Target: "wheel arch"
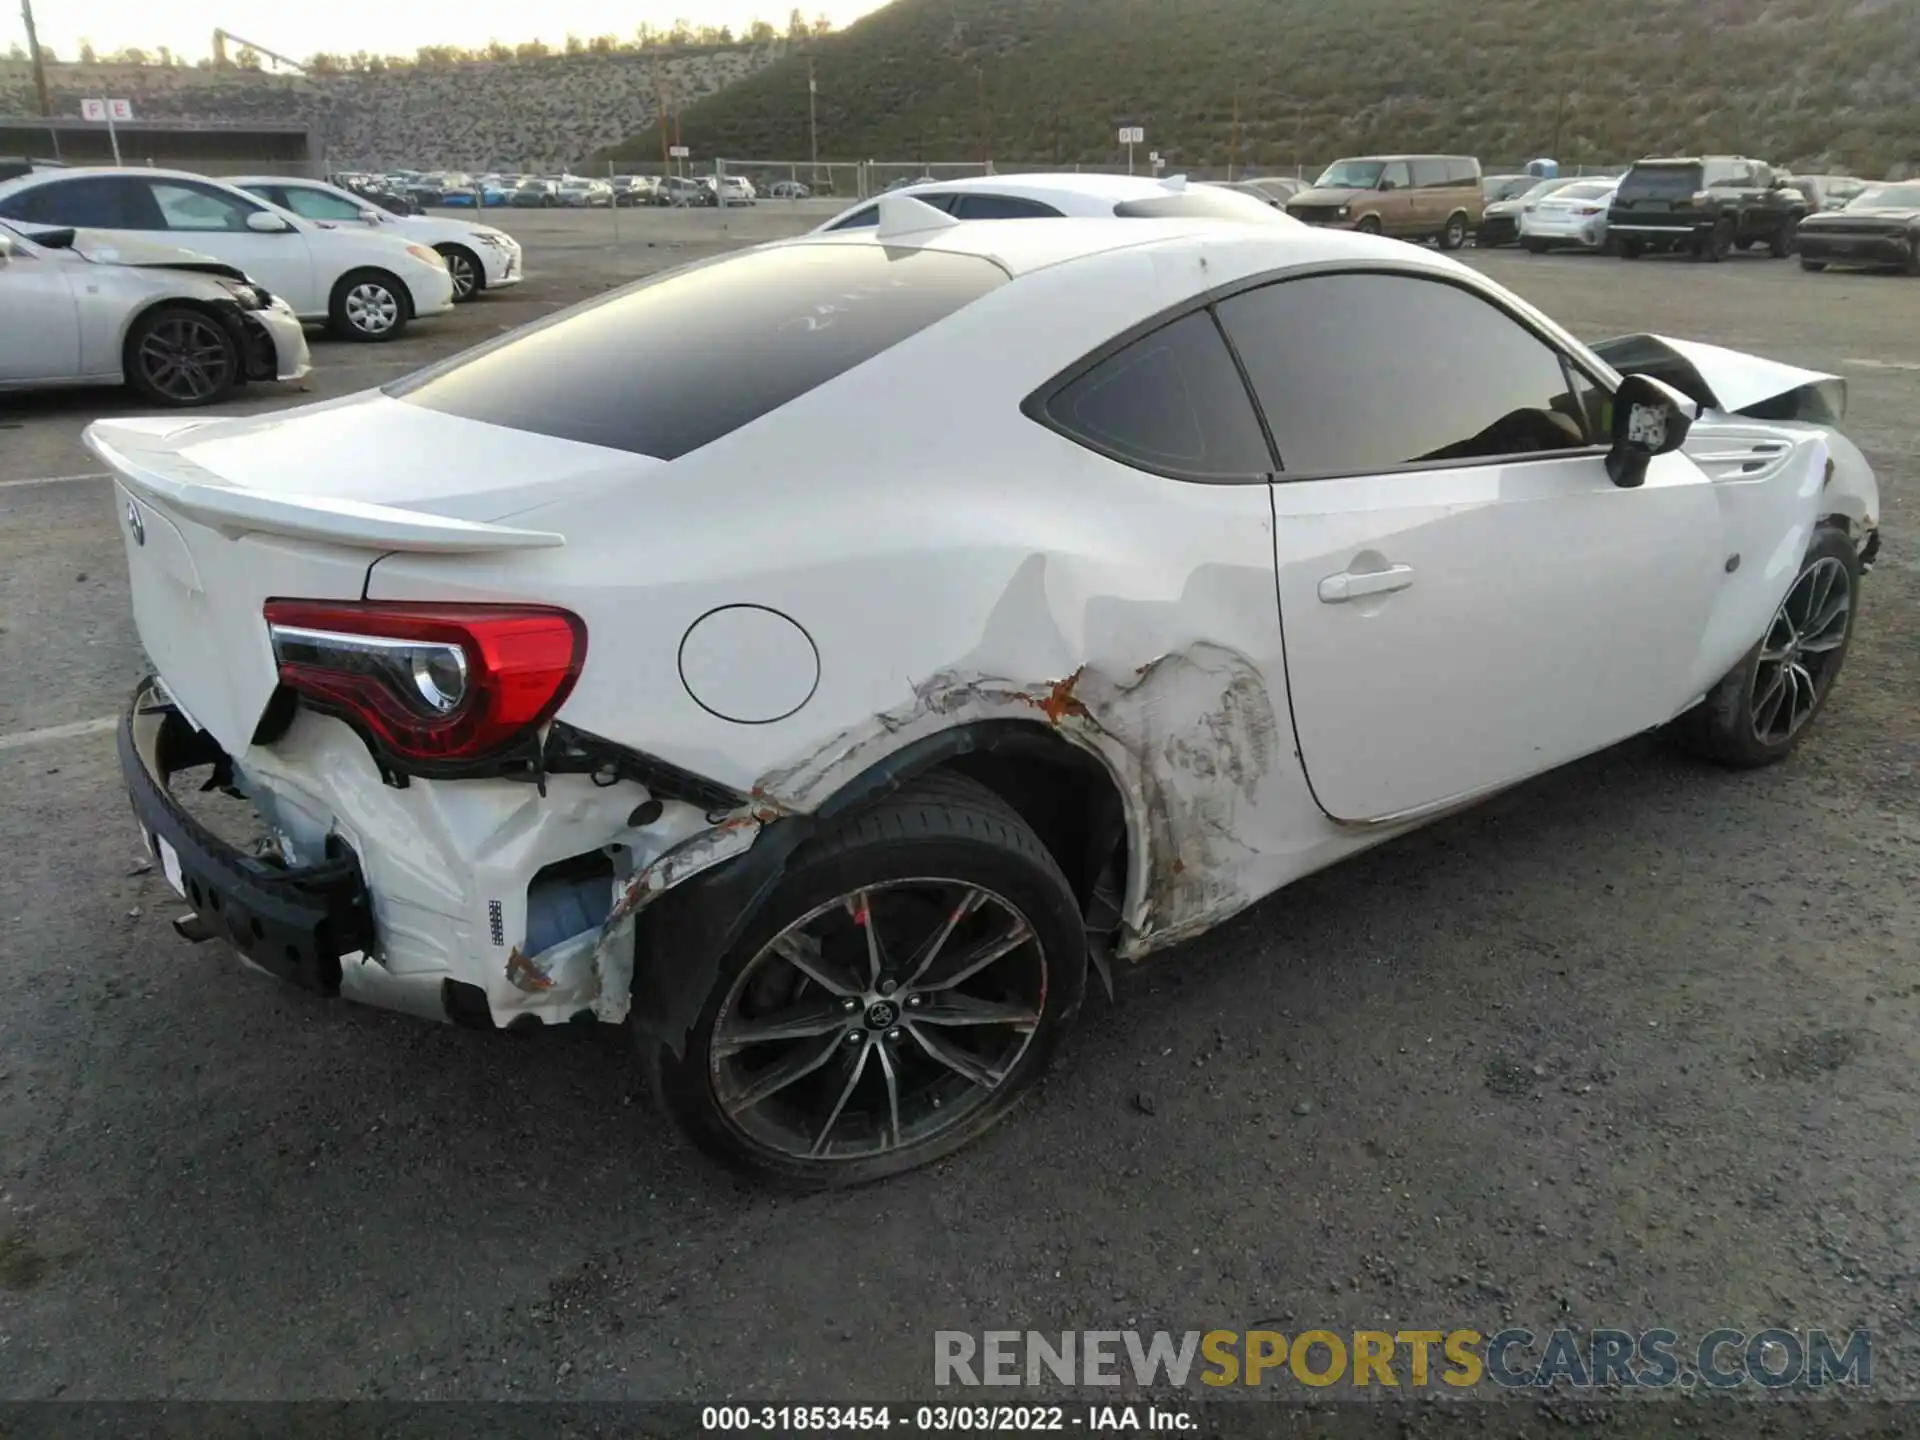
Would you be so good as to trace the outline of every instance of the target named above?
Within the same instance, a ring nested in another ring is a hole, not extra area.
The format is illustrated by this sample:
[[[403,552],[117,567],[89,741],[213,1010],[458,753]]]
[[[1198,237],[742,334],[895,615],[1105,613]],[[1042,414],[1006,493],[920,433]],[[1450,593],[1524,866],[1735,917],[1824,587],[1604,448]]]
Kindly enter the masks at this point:
[[[229,303],[194,296],[166,293],[149,298],[128,311],[118,332],[115,348],[123,383],[131,383],[128,349],[137,326],[156,311],[171,308],[189,309],[204,314],[219,324],[234,342],[239,363],[236,378],[237,385],[246,383],[247,336],[236,309]]]
[[[1036,721],[985,718],[934,732],[877,758],[805,813],[787,814],[766,823],[745,853],[670,888],[636,917],[631,1011],[634,1023],[678,1054],[719,961],[776,888],[790,858],[808,838],[923,776],[943,770],[961,774],[984,785],[1015,809],[1035,831],[1070,883],[1088,928],[1090,956],[1111,991],[1106,938],[1119,928],[1134,869],[1144,857],[1145,820],[1128,800],[1129,789],[1102,756]]]

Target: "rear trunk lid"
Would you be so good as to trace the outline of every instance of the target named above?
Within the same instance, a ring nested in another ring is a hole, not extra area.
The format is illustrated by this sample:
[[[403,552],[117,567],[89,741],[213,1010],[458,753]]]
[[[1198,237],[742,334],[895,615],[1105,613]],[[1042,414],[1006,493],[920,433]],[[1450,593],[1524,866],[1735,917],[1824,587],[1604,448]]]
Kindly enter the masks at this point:
[[[355,400],[238,421],[139,419],[100,421],[87,428],[86,443],[115,476],[116,513],[127,557],[136,627],[155,669],[183,712],[233,754],[248,744],[279,681],[262,612],[269,597],[359,600],[372,562],[394,551],[455,553],[553,547],[564,544],[563,535],[493,523],[496,517],[577,492],[657,461],[450,418],[377,396],[373,403]]]

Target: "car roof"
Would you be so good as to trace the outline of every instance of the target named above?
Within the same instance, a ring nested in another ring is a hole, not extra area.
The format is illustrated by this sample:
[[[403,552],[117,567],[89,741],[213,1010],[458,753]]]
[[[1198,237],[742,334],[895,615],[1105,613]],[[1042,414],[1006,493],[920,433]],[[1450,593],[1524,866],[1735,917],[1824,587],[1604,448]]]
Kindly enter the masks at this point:
[[[233,188],[233,182],[229,177],[212,176],[197,172],[161,168],[118,166],[86,166],[39,171],[0,182],[0,195],[33,188],[55,180],[98,177],[115,178],[178,179],[218,184]]]
[[[1391,261],[1418,267],[1458,270],[1465,268],[1443,256],[1401,242],[1328,227],[1277,226],[1208,217],[1142,218],[1104,217],[1031,218],[1013,224],[991,221],[962,222],[941,216],[947,223],[910,234],[881,237],[878,227],[811,232],[772,243],[777,246],[870,244],[977,255],[1018,276],[1114,252],[1147,247],[1175,250],[1244,242],[1259,249],[1263,269],[1353,260],[1361,263]]]
[[[896,195],[933,192],[948,193],[984,192],[1021,196],[1072,195],[1098,200],[1124,201],[1163,195],[1176,188],[1165,178],[1116,175],[1098,172],[1033,172],[960,177],[949,180],[920,181],[889,192]]]

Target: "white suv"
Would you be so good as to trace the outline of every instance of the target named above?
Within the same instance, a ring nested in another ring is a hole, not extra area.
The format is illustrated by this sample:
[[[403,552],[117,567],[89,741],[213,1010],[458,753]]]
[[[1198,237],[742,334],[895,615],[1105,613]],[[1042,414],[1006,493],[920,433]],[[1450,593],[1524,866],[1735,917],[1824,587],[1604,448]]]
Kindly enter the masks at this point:
[[[110,246],[115,237],[150,243],[161,233],[169,244],[187,247],[233,265],[287,303],[304,322],[325,323],[341,338],[382,342],[397,337],[412,318],[448,311],[454,303],[454,285],[444,260],[433,248],[392,235],[356,229],[326,228],[277,208],[236,187],[193,173],[158,169],[105,167],[38,172],[0,183],[0,218],[42,226],[85,228]],[[96,245],[98,258],[112,259]]]

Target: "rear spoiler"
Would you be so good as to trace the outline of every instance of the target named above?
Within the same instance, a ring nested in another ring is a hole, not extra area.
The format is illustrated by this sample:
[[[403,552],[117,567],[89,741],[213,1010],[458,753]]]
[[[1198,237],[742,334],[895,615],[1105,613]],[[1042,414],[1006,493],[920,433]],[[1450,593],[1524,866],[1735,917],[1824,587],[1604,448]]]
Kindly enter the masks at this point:
[[[1752,419],[1838,425],[1845,416],[1848,384],[1841,377],[1805,370],[1714,345],[1648,334],[1635,334],[1602,341],[1590,348],[1620,374],[1644,374],[1668,383],[1698,404]]]
[[[84,431],[84,442],[126,488],[178,515],[190,518],[234,539],[247,534],[266,534],[384,552],[466,553],[563,546],[565,536],[332,497],[268,492],[235,485],[172,450],[155,447],[155,436],[141,421],[96,421]]]

